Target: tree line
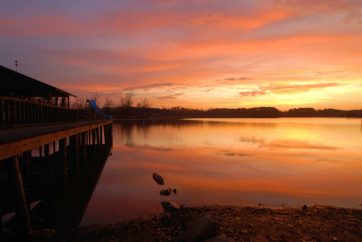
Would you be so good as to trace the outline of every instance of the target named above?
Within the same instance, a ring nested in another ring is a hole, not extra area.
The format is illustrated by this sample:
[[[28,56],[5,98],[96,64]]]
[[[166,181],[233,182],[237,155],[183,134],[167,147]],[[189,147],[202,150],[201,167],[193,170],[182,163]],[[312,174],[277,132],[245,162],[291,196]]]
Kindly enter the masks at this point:
[[[107,97],[102,107],[102,111],[113,116],[114,119],[170,119],[193,118],[267,118],[290,117],[346,117],[355,118],[362,117],[362,109],[358,110],[319,109],[309,108],[293,108],[286,111],[282,111],[274,107],[237,108],[212,108],[205,110],[180,107],[162,108],[151,107],[150,102],[145,98],[135,103],[134,94],[130,92],[131,93],[125,93],[119,98],[119,102],[116,104],[110,99]],[[84,103],[84,100],[80,100],[77,104],[80,109],[81,107],[80,103]]]

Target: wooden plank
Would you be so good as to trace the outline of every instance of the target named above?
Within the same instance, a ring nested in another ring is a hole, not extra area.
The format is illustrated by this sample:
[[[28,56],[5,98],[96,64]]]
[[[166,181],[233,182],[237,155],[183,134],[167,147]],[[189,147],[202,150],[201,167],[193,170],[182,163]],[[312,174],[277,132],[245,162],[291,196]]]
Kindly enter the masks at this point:
[[[18,141],[2,144],[0,144],[0,160],[2,160],[16,155],[21,153],[21,152],[34,149],[55,141],[61,139],[83,132],[89,131],[93,129],[97,128],[101,126],[110,124],[113,122],[110,120],[107,121],[99,122],[72,128],[65,130],[58,131],[51,133],[47,134],[23,139]]]

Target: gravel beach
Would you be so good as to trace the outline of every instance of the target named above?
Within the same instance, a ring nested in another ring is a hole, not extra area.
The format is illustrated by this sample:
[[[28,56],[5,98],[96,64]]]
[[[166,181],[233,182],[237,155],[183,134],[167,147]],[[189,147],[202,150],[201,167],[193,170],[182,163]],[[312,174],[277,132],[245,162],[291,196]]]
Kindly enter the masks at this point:
[[[341,208],[315,205],[296,208],[290,208],[286,207],[280,208],[252,207],[230,206],[216,206],[188,207],[184,207],[178,212],[173,214],[171,218],[161,214],[157,216],[101,226],[97,225],[85,226],[73,231],[70,236],[72,241],[145,241],[180,241],[184,240],[190,223],[203,216],[207,215],[218,225],[212,233],[221,234],[233,241],[336,241],[362,241],[362,209],[357,209]]]

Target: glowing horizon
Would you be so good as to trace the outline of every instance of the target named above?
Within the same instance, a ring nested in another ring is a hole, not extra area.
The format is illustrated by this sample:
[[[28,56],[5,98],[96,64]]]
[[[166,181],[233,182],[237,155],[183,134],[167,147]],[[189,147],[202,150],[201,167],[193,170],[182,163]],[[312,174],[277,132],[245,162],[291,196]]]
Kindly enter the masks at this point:
[[[14,60],[19,60],[19,71],[80,96],[89,97],[98,94],[103,98],[108,97],[116,101],[125,92],[132,91],[137,99],[147,98],[154,107],[182,106],[192,108],[231,108],[265,106],[273,106],[282,110],[295,107],[362,109],[362,2],[350,0],[312,1],[247,1],[215,0],[179,1],[173,0],[75,1],[37,1],[30,3],[19,0],[1,2],[0,14],[0,64],[13,69]]]

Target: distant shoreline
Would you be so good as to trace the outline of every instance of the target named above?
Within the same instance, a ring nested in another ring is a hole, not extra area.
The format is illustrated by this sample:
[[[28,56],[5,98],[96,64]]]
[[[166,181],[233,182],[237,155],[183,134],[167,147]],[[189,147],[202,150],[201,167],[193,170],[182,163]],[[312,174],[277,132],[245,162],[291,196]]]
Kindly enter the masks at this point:
[[[357,120],[362,119],[362,117],[323,117],[319,116],[303,117],[288,116],[284,116],[282,117],[197,117],[177,118],[143,118],[145,119],[139,118],[114,118],[113,121],[181,121],[186,121],[190,120],[191,121],[196,120],[194,121],[205,119],[272,119],[293,118],[297,119],[308,118],[324,118],[349,119],[355,119]]]
[[[149,107],[145,108],[135,107],[103,107],[102,112],[112,115],[115,120],[120,119],[134,120],[143,119],[152,119],[165,120],[176,119],[199,118],[295,118],[299,117],[308,118],[321,117],[330,118],[362,118],[362,109],[358,110],[347,110],[327,109],[317,110],[313,108],[304,108],[290,109],[286,111],[281,111],[276,108],[272,107],[244,108],[236,108],[232,109],[222,108],[205,110],[181,108],[182,107],[172,108],[153,108]]]

